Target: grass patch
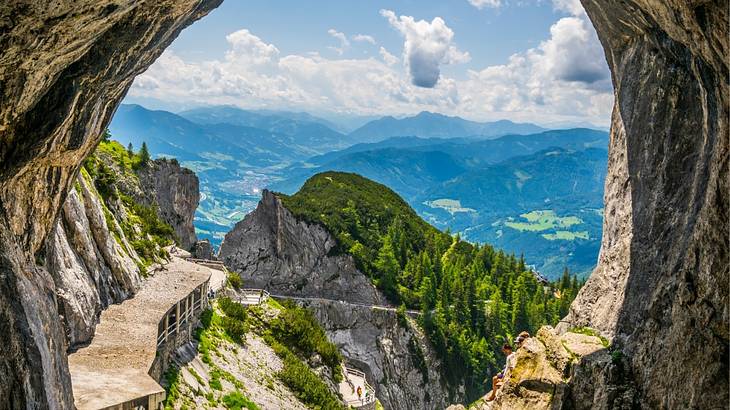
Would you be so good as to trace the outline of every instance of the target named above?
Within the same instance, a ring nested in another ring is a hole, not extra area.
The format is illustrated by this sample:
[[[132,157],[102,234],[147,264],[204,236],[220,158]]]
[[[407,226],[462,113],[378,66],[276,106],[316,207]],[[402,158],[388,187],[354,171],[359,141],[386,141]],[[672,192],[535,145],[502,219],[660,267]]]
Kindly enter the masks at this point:
[[[172,409],[174,408],[173,405],[180,397],[179,387],[180,379],[180,369],[175,365],[171,365],[165,373],[163,377],[166,382],[166,397],[164,402],[164,406],[165,410]]]
[[[580,231],[576,232],[566,231],[559,230],[554,233],[546,234],[542,234],[541,236],[546,239],[551,241],[556,240],[566,240],[571,241],[577,239],[582,239],[587,240],[589,239],[589,235],[588,231]]]
[[[596,337],[600,339],[602,345],[606,348],[608,348],[610,344],[609,340],[603,336],[595,330],[589,327],[576,327],[569,330],[569,332],[586,335]]]
[[[526,222],[506,222],[505,225],[513,229],[520,231],[524,231],[539,232],[559,228],[566,228],[583,223],[583,221],[579,218],[574,216],[560,217],[556,215],[554,211],[550,210],[537,210],[531,212],[519,215],[522,218],[528,221]]]

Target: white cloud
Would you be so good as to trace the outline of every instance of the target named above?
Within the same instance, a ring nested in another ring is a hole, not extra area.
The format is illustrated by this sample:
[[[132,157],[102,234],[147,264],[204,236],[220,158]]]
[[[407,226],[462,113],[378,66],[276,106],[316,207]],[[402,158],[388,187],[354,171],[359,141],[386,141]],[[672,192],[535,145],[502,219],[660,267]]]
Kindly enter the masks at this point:
[[[279,50],[273,45],[264,43],[261,39],[252,34],[247,29],[242,29],[226,36],[226,40],[231,45],[231,49],[226,54],[226,59],[245,60],[254,64],[264,64],[270,62],[279,54]]]
[[[314,111],[336,111],[366,115],[401,115],[426,110],[481,120],[507,119],[543,123],[563,121],[589,121],[599,125],[608,125],[613,95],[602,52],[589,22],[577,17],[565,17],[554,24],[550,31],[550,37],[536,47],[513,55],[503,64],[470,71],[464,80],[441,75],[433,88],[423,88],[413,84],[411,70],[404,70],[397,57],[381,46],[380,56],[355,59],[330,59],[314,53],[284,55],[272,44],[268,43],[246,30],[240,30],[226,37],[229,47],[221,58],[199,62],[188,61],[168,49],[145,73],[137,77],[129,93],[130,98],[163,100],[191,105],[210,104],[231,104],[247,108],[269,108]],[[449,56],[446,50],[442,61],[459,61],[459,53]]]
[[[595,34],[591,29],[587,19],[575,17],[567,17],[561,19],[550,28],[551,39],[541,44],[540,48],[543,52],[545,68],[556,78],[564,81],[577,82],[600,86],[600,82],[608,80],[609,74],[605,61],[603,50]]]
[[[374,37],[370,35],[361,34],[357,34],[352,37],[353,41],[364,42],[371,43],[369,44],[375,45],[376,41]]]
[[[501,5],[501,0],[468,0],[470,4],[479,9],[482,9],[486,7],[495,8],[499,8]]]
[[[440,17],[435,17],[430,23],[424,20],[415,21],[412,16],[403,16],[397,17],[392,10],[380,10],[381,15],[388,19],[391,26],[399,31],[405,37],[404,50],[404,59],[410,73],[413,84],[420,87],[431,88],[435,86],[440,76],[440,65],[466,62],[470,60],[469,52],[461,52],[453,43],[454,32],[450,29]]]
[[[379,50],[379,52],[382,58],[386,65],[391,66],[399,62],[399,59],[395,56],[389,52],[385,48],[381,46]]]
[[[334,29],[329,29],[328,34],[338,40],[340,44],[339,47],[328,47],[341,55],[350,47],[350,43],[345,34]]]
[[[586,14],[580,0],[553,0],[552,2],[555,9],[571,14],[574,16],[580,16]]]

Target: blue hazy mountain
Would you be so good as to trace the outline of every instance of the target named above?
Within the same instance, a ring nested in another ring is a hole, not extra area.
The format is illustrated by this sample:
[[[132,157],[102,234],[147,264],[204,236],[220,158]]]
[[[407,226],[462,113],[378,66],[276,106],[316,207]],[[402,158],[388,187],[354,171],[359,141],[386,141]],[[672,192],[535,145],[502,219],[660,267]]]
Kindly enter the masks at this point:
[[[115,138],[124,144],[131,143],[137,148],[145,140],[151,152],[159,156],[171,156],[183,161],[188,160],[199,161],[214,160],[222,162],[242,163],[261,167],[272,166],[308,157],[319,152],[297,142],[296,138],[284,133],[279,133],[254,127],[231,124],[201,124],[190,121],[178,115],[165,111],[148,110],[138,105],[120,105],[109,127]]]
[[[224,124],[251,127],[268,131],[272,133],[289,136],[294,144],[308,147],[315,151],[322,152],[344,147],[349,145],[347,136],[334,130],[335,125],[328,121],[305,113],[298,113],[282,111],[250,111],[231,106],[213,106],[198,108],[182,112],[180,116],[199,124]]]
[[[560,147],[572,150],[580,150],[593,147],[608,149],[608,137],[607,132],[592,129],[578,128],[579,129],[552,130],[530,135],[508,135],[494,139],[484,140],[473,140],[466,138],[432,138],[410,137],[393,137],[377,142],[356,144],[345,149],[326,153],[307,159],[303,164],[295,164],[291,168],[317,166],[326,167],[329,162],[350,154],[387,148],[401,148],[419,151],[442,151],[450,154],[465,161],[467,166],[493,164],[514,156],[523,155],[535,152],[551,147]]]
[[[476,122],[457,117],[453,117],[424,111],[414,116],[400,119],[388,116],[370,122],[350,133],[348,138],[352,141],[365,142],[375,142],[383,140],[389,137],[402,136],[433,137],[449,138],[462,137],[492,138],[509,134],[533,134],[546,130],[531,123],[516,123],[506,120],[502,120],[494,122]]]

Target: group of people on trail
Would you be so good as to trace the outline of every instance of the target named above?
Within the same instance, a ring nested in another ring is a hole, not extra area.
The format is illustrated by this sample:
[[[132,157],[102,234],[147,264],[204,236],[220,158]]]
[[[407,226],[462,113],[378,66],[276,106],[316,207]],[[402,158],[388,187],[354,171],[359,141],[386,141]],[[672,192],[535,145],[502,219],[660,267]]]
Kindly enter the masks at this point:
[[[528,332],[522,331],[514,341],[514,349],[509,343],[505,343],[502,348],[502,350],[506,357],[505,366],[503,370],[492,378],[492,389],[490,395],[485,399],[488,401],[493,401],[496,397],[496,393],[503,385],[507,372],[515,367],[516,361],[515,351],[521,347],[522,345],[530,336]]]

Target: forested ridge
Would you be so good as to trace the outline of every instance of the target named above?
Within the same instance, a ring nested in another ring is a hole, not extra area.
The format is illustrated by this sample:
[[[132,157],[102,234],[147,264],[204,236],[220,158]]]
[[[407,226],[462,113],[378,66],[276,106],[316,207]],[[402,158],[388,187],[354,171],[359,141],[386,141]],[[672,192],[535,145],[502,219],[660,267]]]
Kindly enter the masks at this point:
[[[504,362],[500,346],[525,329],[533,335],[541,325],[554,325],[564,316],[582,283],[565,271],[561,280],[554,283],[546,283],[527,267],[522,258],[507,254],[488,245],[472,244],[433,227],[420,218],[406,202],[390,189],[356,174],[333,172],[324,172],[311,177],[295,195],[277,194],[284,204],[297,218],[324,226],[336,237],[337,245],[332,252],[351,254],[361,271],[367,274],[392,303],[422,311],[420,322],[443,361],[446,375],[452,382],[465,382],[469,397],[476,397],[488,390],[486,381]]]

